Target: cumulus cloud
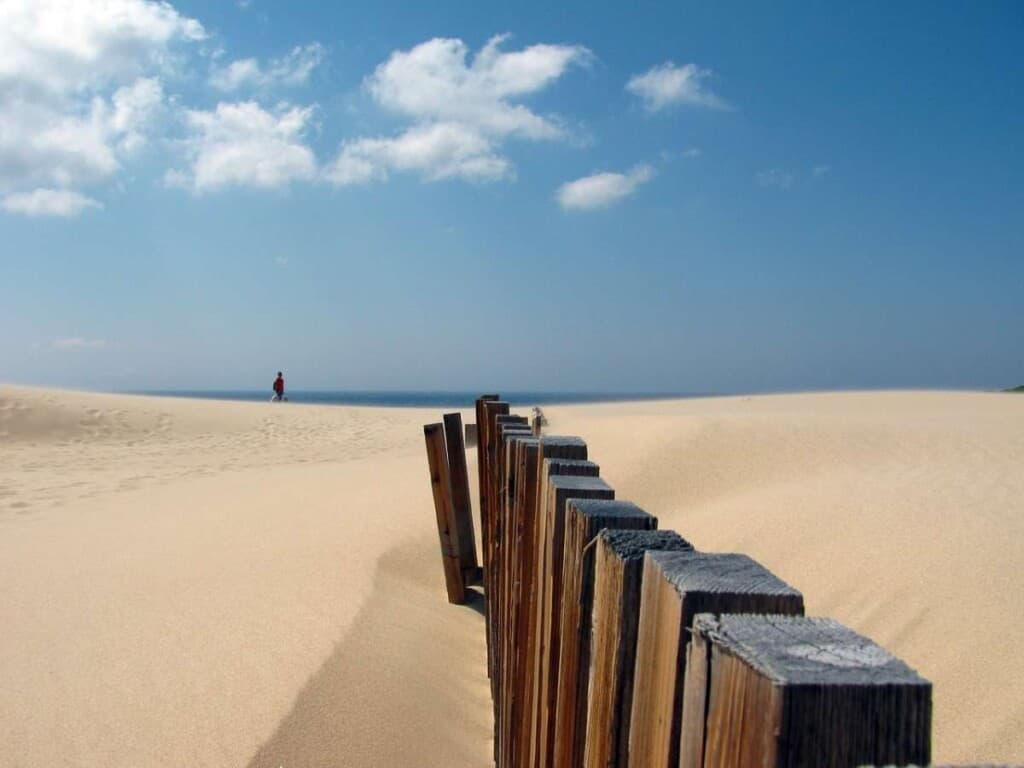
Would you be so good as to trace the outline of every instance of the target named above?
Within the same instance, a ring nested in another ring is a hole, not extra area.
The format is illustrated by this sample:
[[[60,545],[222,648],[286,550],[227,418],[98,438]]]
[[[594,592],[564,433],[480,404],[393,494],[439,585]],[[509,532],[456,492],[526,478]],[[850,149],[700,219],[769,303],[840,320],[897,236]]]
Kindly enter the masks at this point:
[[[540,91],[563,75],[570,65],[588,61],[591,54],[582,46],[536,45],[514,52],[502,52],[500,46],[507,36],[493,37],[467,65],[468,47],[459,39],[433,39],[406,51],[397,51],[368,78],[367,87],[376,100],[383,106],[417,119],[458,122],[495,135],[515,134],[532,139],[549,139],[561,136],[563,131],[556,121],[533,112],[524,105],[511,103],[511,99]]]
[[[680,105],[720,109],[729,109],[729,104],[712,92],[706,84],[713,74],[710,70],[702,69],[692,63],[679,66],[670,61],[654,67],[642,74],[634,75],[627,83],[626,90],[640,98],[649,112],[657,112],[668,107]]]
[[[30,192],[12,193],[0,199],[0,205],[6,212],[34,217],[50,216],[63,217],[73,217],[90,208],[103,208],[102,204],[95,200],[73,191],[67,190],[38,188]]]
[[[186,187],[197,193],[231,186],[280,187],[293,181],[312,179],[316,172],[316,162],[313,152],[305,143],[305,137],[314,113],[314,107],[300,107],[283,103],[269,111],[253,101],[228,103],[219,103],[214,110],[185,110],[185,120],[189,135],[182,142],[188,162],[187,168],[171,170],[164,179],[170,184]]]
[[[0,91],[6,96],[16,93],[23,96],[41,91],[55,95],[94,89],[105,83],[132,81],[143,71],[164,66],[169,60],[169,44],[179,40],[202,40],[206,33],[198,21],[182,16],[168,3],[137,0],[6,0],[0,7]]]
[[[324,49],[321,44],[315,42],[304,46],[297,46],[285,56],[271,60],[264,66],[255,58],[238,59],[222,67],[215,67],[208,80],[213,87],[224,92],[228,92],[244,88],[268,88],[276,86],[296,86],[306,83],[315,68],[323,61]]]
[[[387,178],[390,171],[413,171],[428,180],[460,178],[476,181],[490,181],[512,176],[511,162],[500,154],[501,143],[511,137],[534,141],[566,138],[567,132],[558,117],[538,114],[520,102],[523,98],[542,91],[563,76],[571,66],[587,64],[593,56],[582,46],[540,44],[509,52],[500,49],[507,36],[492,38],[471,60],[467,45],[459,39],[434,38],[407,51],[396,51],[365,81],[366,90],[380,106],[410,119],[413,124],[397,136],[360,138],[344,143],[325,176],[335,184],[352,184]]]
[[[427,181],[454,178],[480,182],[497,180],[508,176],[512,173],[509,161],[496,153],[492,141],[472,128],[458,123],[435,123],[415,126],[396,138],[363,138],[344,144],[336,159],[326,171],[326,179],[338,185],[354,184],[386,179],[389,170],[419,172]]]
[[[626,173],[600,172],[564,184],[556,191],[556,199],[564,210],[591,210],[609,207],[634,193],[640,186],[653,178],[654,170],[648,165],[637,165]]]
[[[91,349],[100,349],[108,346],[108,342],[103,339],[91,339],[80,337],[66,337],[56,339],[51,343],[55,349],[64,350]]]
[[[175,45],[204,39],[206,33],[198,21],[182,16],[170,4],[137,0],[6,0],[0,4],[0,166],[0,192],[20,205],[24,200],[49,200],[38,205],[67,209],[76,207],[68,201],[89,199],[71,189],[109,178],[121,168],[124,158],[144,144],[151,123],[164,101],[161,75],[173,66]]]
[[[789,189],[792,185],[795,179],[794,175],[790,172],[779,169],[770,169],[770,170],[759,172],[756,176],[757,183],[763,187],[773,187],[781,189]]]

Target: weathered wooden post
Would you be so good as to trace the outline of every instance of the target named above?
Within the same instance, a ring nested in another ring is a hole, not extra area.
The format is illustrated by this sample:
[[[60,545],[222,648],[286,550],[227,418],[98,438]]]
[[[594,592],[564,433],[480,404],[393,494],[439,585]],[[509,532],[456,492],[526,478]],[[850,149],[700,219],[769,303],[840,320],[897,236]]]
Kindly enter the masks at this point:
[[[537,764],[540,768],[553,766],[555,712],[558,682],[558,658],[560,650],[561,615],[563,583],[563,560],[566,508],[569,499],[614,499],[614,490],[599,477],[557,475],[548,477],[542,516],[543,571],[537,587],[541,590],[541,601],[539,605],[540,648],[540,662],[537,684],[538,697]]]
[[[644,557],[646,551],[692,551],[692,546],[674,531],[627,531],[605,530],[600,533],[595,543],[593,631],[589,677],[591,683],[588,695],[584,763],[589,768],[625,768],[628,764],[628,742]]]
[[[540,512],[540,480],[546,471],[547,476],[561,474],[595,477],[599,474],[599,466],[583,458],[563,458],[567,456],[585,457],[587,452],[585,443],[577,438],[565,438],[544,436],[533,449],[528,443],[524,459],[522,529],[520,538],[519,583],[520,604],[516,632],[517,637],[514,718],[516,733],[513,766],[531,765],[534,718],[534,684],[538,660],[536,646],[538,641],[537,612],[538,591],[537,578],[539,550],[538,516]]]
[[[525,445],[538,442],[524,425],[512,422],[501,425],[503,441],[502,479],[503,489],[496,558],[497,633],[499,669],[498,718],[495,724],[495,736],[498,748],[498,766],[509,765],[513,738],[510,720],[511,716],[513,677],[515,672],[513,623],[518,596],[514,572],[517,544],[517,532],[522,502],[519,491],[520,456]]]
[[[475,407],[476,425],[475,423],[477,458],[478,482],[478,498],[481,521],[481,538],[483,538],[484,521],[486,517],[485,482],[484,478],[486,469],[485,453],[486,417],[485,403],[499,401],[499,395],[483,395],[476,400]]]
[[[485,400],[481,402],[482,418],[478,423],[479,448],[481,452],[481,542],[484,588],[486,597],[485,608],[486,641],[488,657],[488,677],[493,681],[495,669],[494,664],[492,626],[491,544],[492,521],[495,514],[493,495],[493,443],[496,431],[496,416],[508,413],[509,403],[498,400]]]
[[[502,581],[504,594],[503,637],[502,699],[499,706],[500,721],[495,725],[501,741],[498,766],[513,765],[518,739],[517,721],[519,698],[517,694],[517,681],[520,665],[517,641],[522,599],[521,569],[522,553],[522,527],[527,501],[525,489],[525,476],[527,472],[527,456],[536,454],[539,444],[537,438],[512,434],[508,448],[510,500],[502,545]]]
[[[850,768],[867,764],[926,764],[930,761],[931,684],[885,650],[833,620],[787,616],[715,615],[702,613],[695,617],[686,673],[680,768],[723,768],[750,765]]]
[[[583,760],[591,647],[591,628],[594,591],[594,572],[595,538],[601,530],[649,531],[657,527],[657,519],[630,502],[588,499],[571,499],[567,502],[563,556],[563,587],[554,735],[553,765],[578,768]]]
[[[459,564],[456,529],[452,504],[452,495],[450,477],[448,467],[443,425],[438,423],[424,426],[427,455],[441,550],[447,592],[449,603],[462,604],[465,600],[463,577]]]
[[[519,745],[517,765],[536,766],[540,724],[539,681],[541,658],[541,640],[543,593],[544,520],[547,501],[547,485],[550,477],[561,474],[585,477],[598,477],[598,467],[587,460],[587,445],[579,437],[549,436],[541,437],[537,462],[533,472],[535,476],[534,499],[530,525],[524,532],[524,542],[533,554],[526,557],[531,563],[530,569],[524,572],[524,577],[529,583],[523,594],[529,605],[523,613],[527,641],[523,650],[523,716],[521,722],[523,737]]]
[[[501,760],[501,751],[504,747],[500,726],[502,715],[501,705],[503,693],[502,678],[505,668],[503,653],[505,598],[505,585],[502,580],[502,541],[507,527],[509,502],[508,483],[507,448],[511,437],[518,435],[526,436],[530,434],[524,416],[496,413],[489,428],[489,475],[491,515],[488,537],[485,543],[487,583],[487,617],[495,730],[494,749],[496,763]]]
[[[452,495],[452,503],[457,541],[459,564],[465,586],[478,583],[481,577],[477,555],[468,475],[463,438],[463,428],[461,414],[456,412],[443,415],[444,430]]]
[[[654,552],[645,554],[629,740],[629,765],[634,768],[676,768],[679,758],[680,725],[683,707],[682,695],[689,630],[697,612],[794,614],[803,615],[803,596],[749,557],[738,554],[706,554],[694,552]]]

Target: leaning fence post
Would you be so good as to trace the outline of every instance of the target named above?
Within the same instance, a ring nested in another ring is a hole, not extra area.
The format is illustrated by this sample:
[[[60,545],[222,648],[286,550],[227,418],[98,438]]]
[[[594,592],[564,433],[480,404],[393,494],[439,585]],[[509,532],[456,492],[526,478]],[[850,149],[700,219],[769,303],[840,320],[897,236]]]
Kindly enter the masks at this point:
[[[469,585],[478,582],[480,576],[477,556],[467,467],[461,414],[456,412],[443,415],[443,419],[452,496],[452,502],[457,540],[457,553],[464,584]]]
[[[451,483],[448,467],[443,425],[439,423],[424,425],[424,430],[429,469],[438,529],[448,599],[450,603],[461,604],[465,602],[463,577],[459,564],[455,541],[456,537],[452,501]]]

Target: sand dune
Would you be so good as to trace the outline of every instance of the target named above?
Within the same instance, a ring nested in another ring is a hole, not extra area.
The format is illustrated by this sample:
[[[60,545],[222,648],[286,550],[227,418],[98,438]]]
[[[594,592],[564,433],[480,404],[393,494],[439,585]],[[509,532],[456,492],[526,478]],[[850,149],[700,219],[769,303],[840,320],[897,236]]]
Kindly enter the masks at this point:
[[[479,606],[451,607],[445,602],[420,425],[439,416],[436,410],[356,408],[178,400],[2,387],[0,391],[0,733],[5,766],[260,766],[489,765],[491,713]],[[748,552],[806,593],[809,612],[833,615],[886,645],[935,682],[935,757],[943,761],[1020,759],[1024,754],[1024,663],[1019,635],[1024,579],[1016,565],[1024,551],[1024,398],[1013,395],[911,392],[804,395],[554,407],[545,409],[553,432],[581,434],[620,497],[635,500],[703,549]]]

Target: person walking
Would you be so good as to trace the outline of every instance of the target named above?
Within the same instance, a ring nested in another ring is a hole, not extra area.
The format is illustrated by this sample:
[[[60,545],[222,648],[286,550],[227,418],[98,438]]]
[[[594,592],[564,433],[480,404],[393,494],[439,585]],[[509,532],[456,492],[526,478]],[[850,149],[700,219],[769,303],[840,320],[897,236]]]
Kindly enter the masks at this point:
[[[273,385],[273,390],[275,394],[273,400],[276,401],[283,401],[284,399],[285,384],[282,372],[279,371]]]

